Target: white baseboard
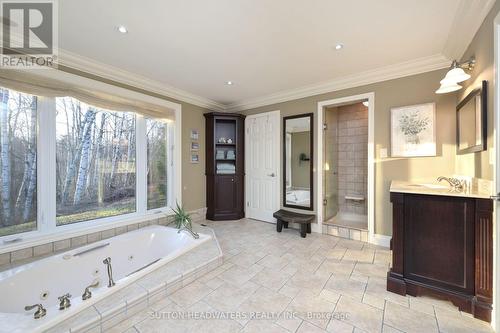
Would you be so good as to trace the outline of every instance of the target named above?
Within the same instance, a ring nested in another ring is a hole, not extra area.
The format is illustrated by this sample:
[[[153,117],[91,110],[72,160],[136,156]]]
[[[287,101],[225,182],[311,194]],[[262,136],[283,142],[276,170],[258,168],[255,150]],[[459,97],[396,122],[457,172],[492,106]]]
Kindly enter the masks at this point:
[[[379,234],[375,234],[371,236],[370,237],[369,241],[372,245],[373,244],[389,248],[390,246],[390,242],[392,237],[390,236],[383,235]]]

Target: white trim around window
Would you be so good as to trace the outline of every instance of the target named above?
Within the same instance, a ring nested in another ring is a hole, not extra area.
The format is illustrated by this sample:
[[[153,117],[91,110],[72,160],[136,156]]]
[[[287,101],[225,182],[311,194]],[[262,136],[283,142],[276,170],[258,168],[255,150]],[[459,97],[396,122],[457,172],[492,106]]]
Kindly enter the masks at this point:
[[[181,105],[176,103],[153,97],[151,100],[175,112],[175,121],[170,121],[167,126],[167,132],[169,144],[167,154],[168,171],[167,178],[171,185],[168,186],[168,207],[147,210],[147,178],[146,174],[147,166],[146,131],[145,118],[137,114],[136,118],[136,212],[127,214],[59,226],[56,226],[56,115],[55,98],[38,97],[37,114],[38,127],[37,140],[37,230],[0,237],[0,254],[28,247],[87,234],[149,220],[171,214],[176,202],[181,203],[182,188],[181,183],[181,167],[182,163],[181,140]],[[108,86],[108,90],[119,90],[122,95],[124,88]]]

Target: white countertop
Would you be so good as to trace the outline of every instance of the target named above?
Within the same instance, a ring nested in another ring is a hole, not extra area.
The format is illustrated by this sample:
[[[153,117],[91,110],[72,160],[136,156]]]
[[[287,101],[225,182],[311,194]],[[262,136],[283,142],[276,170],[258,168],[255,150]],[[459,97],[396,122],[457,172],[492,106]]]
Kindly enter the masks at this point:
[[[458,191],[453,189],[445,182],[440,183],[434,182],[425,182],[417,181],[413,182],[405,181],[391,181],[390,192],[399,193],[404,193],[428,195],[453,196],[460,197],[490,199],[492,192],[490,184],[481,183],[481,182],[473,184],[468,191]]]

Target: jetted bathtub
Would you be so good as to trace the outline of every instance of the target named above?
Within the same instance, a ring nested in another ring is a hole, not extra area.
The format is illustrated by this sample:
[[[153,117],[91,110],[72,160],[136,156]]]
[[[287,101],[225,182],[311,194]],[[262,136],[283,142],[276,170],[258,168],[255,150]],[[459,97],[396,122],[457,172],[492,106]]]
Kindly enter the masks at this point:
[[[150,226],[75,249],[2,272],[0,272],[0,332],[15,332],[18,327],[30,328],[30,332],[45,329],[77,313],[90,305],[119,290],[168,262],[210,239],[211,235],[201,234],[198,240],[185,231],[178,233],[177,229],[161,226]],[[25,306],[40,303],[48,310],[46,316],[40,319],[33,319],[34,310],[24,311]],[[108,279],[107,268],[103,261],[107,257],[111,258],[113,277],[117,285],[108,289]],[[70,308],[60,312],[58,297],[68,293],[72,295]],[[92,299],[82,301],[81,297],[86,287],[96,282],[99,281],[99,287],[92,289]]]

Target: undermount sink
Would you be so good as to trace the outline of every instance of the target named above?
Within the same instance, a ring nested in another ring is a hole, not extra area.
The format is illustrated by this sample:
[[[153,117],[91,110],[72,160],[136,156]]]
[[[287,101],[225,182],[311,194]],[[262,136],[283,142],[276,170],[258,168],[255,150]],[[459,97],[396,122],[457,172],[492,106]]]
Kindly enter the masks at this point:
[[[426,183],[422,183],[420,184],[410,184],[407,186],[418,187],[433,189],[449,189],[450,187],[450,186],[435,184]]]

